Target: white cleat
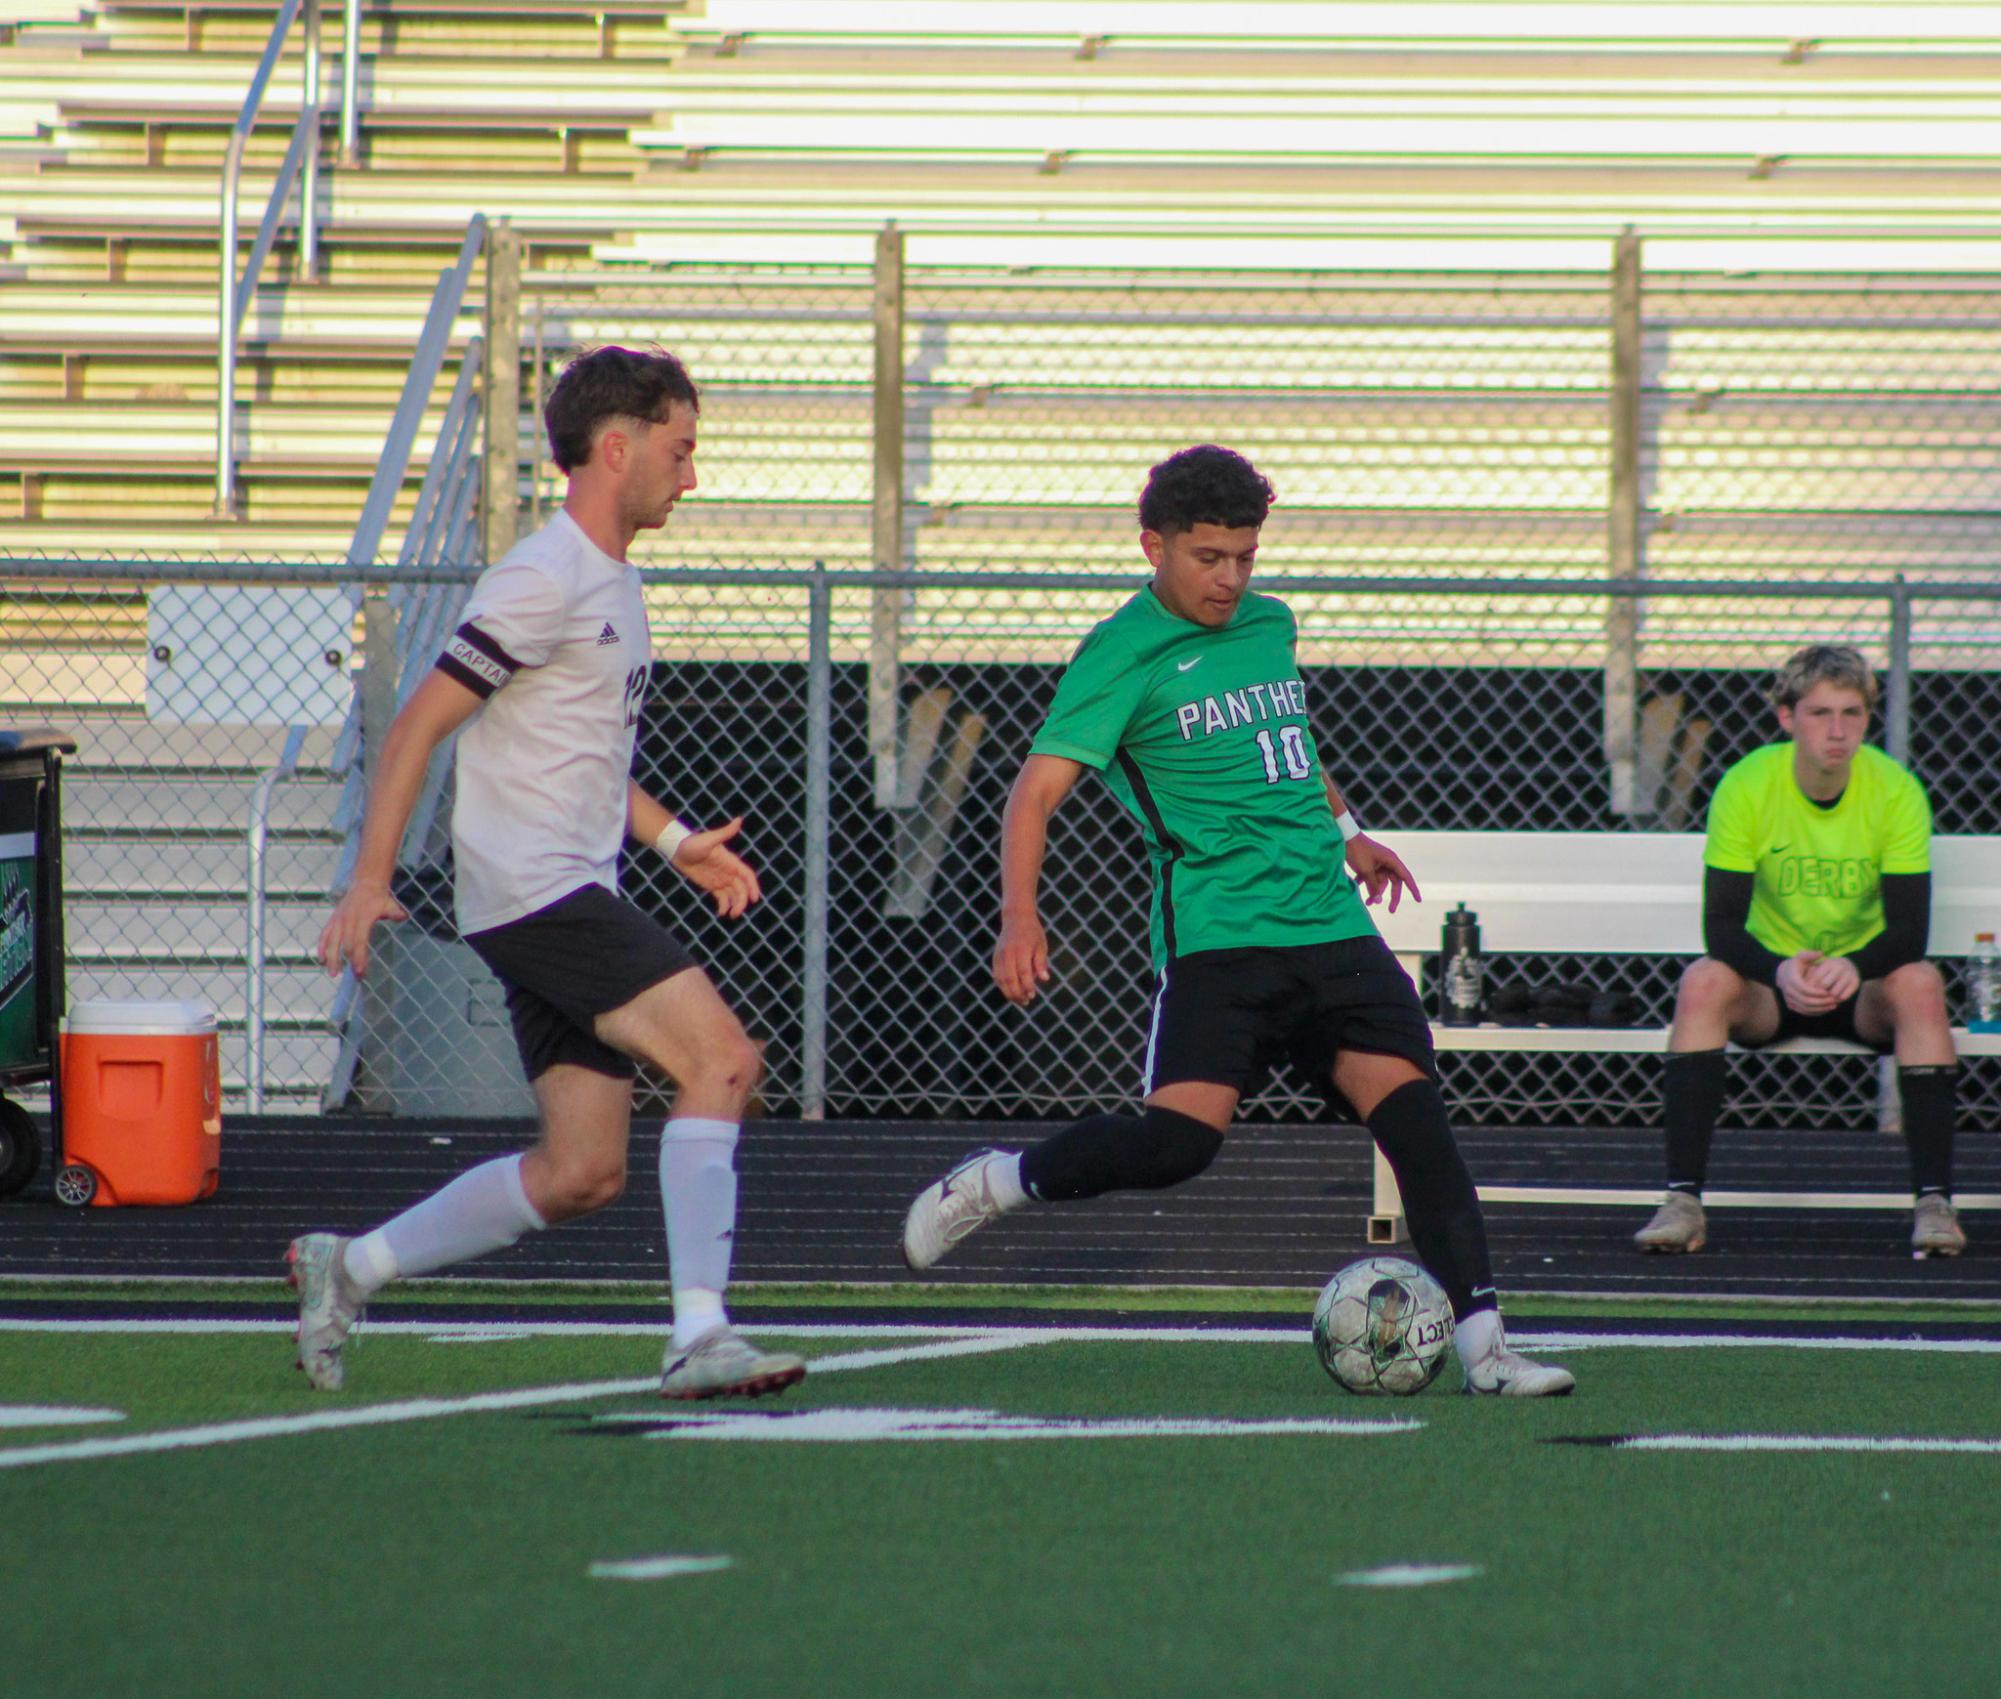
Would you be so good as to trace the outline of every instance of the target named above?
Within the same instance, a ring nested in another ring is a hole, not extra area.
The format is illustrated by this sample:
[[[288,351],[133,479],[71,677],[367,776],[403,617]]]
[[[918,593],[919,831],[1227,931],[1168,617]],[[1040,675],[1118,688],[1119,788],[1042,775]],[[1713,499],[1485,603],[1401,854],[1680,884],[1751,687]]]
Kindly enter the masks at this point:
[[[1494,1349],[1465,1369],[1463,1390],[1465,1394],[1528,1397],[1566,1396],[1574,1390],[1575,1380],[1570,1371],[1559,1366],[1537,1363],[1518,1354],[1501,1341]]]
[[[291,1283],[300,1295],[300,1317],[297,1332],[297,1366],[306,1373],[310,1386],[321,1391],[341,1391],[344,1381],[343,1346],[356,1322],[360,1319],[366,1300],[345,1272],[344,1253],[349,1239],[329,1233],[315,1233],[293,1240],[287,1252]]]
[[[727,1324],[717,1324],[683,1350],[669,1345],[664,1359],[660,1396],[667,1399],[689,1401],[721,1397],[755,1397],[782,1391],[802,1380],[808,1370],[804,1359],[796,1354],[764,1351],[737,1335]]]
[[[1634,1235],[1634,1243],[1644,1252],[1659,1254],[1690,1254],[1700,1251],[1706,1244],[1706,1215],[1700,1199],[1684,1191],[1669,1190],[1650,1221]]]
[[[1942,1194],[1928,1193],[1916,1199],[1911,1240],[1914,1259],[1927,1259],[1933,1257],[1957,1257],[1965,1251],[1967,1239],[1951,1200]]]
[[[989,1149],[974,1153],[918,1195],[907,1212],[903,1236],[903,1256],[908,1267],[917,1272],[927,1271],[957,1247],[963,1240],[1004,1213],[994,1197],[987,1167],[1007,1153]]]

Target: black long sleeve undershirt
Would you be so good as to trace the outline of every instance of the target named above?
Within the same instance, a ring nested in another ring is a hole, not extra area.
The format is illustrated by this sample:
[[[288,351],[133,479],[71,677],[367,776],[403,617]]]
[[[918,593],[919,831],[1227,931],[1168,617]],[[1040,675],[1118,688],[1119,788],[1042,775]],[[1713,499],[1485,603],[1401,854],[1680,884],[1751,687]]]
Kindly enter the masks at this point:
[[[1931,902],[1931,874],[1882,874],[1880,882],[1885,924],[1883,930],[1850,956],[1864,981],[1881,978],[1900,967],[1924,959],[1927,951]]]
[[[1774,986],[1777,968],[1785,958],[1770,950],[1749,933],[1747,924],[1755,883],[1755,874],[1704,867],[1703,931],[1706,954],[1732,968],[1747,980]]]
[[[1747,925],[1754,885],[1754,874],[1705,867],[1703,925],[1706,952],[1748,979],[1772,986],[1783,957],[1771,951],[1750,934]],[[1928,943],[1931,885],[1930,873],[1883,875],[1880,879],[1885,928],[1852,956],[1862,980],[1881,978],[1897,968],[1924,958]]]

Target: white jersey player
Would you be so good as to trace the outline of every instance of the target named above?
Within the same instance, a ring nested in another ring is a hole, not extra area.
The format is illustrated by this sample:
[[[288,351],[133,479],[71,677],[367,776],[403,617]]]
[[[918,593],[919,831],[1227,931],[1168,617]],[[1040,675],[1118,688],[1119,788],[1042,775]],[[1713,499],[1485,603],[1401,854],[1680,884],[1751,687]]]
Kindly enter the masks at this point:
[[[324,967],[366,975],[373,925],[407,918],[390,891],[397,853],[433,751],[457,730],[454,842],[457,917],[463,937],[503,982],[518,1049],[537,1098],[541,1135],[532,1150],[479,1165],[379,1228],[354,1238],[316,1232],[294,1242],[287,1253],[301,1300],[298,1364],[322,1390],[343,1385],[342,1344],[365,1302],[385,1282],[461,1263],[613,1201],[624,1187],[635,1062],[647,1062],[678,1085],[661,1143],[660,1172],[674,1302],[674,1334],[663,1363],[662,1396],[696,1398],[782,1391],[806,1372],[799,1356],[761,1351],[733,1332],[724,1307],[735,1219],[734,1144],[761,1067],[755,1046],[681,939],[617,894],[616,859],[626,836],[653,846],[733,920],[761,896],[755,872],[728,846],[743,821],[692,832],[629,776],[649,666],[648,628],[637,572],[624,557],[637,531],[663,525],[677,500],[694,488],[699,394],[674,356],[607,347],[578,358],[563,372],[544,409],[553,458],[570,480],[562,511],[480,577],[456,633],[384,737],[353,878],[318,941]]]

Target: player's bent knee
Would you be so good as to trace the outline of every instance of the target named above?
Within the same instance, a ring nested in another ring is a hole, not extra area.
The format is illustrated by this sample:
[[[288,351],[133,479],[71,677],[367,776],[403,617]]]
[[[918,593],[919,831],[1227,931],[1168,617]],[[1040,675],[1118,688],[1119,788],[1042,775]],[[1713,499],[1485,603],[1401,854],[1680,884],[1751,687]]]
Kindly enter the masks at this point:
[[[762,1078],[763,1062],[758,1047],[740,1031],[730,1039],[710,1045],[704,1049],[693,1079],[684,1083],[740,1096],[747,1100]]]
[[[623,1163],[616,1165],[572,1165],[556,1169],[549,1177],[550,1197],[544,1212],[551,1221],[568,1220],[594,1212],[616,1201],[625,1190],[626,1172]]]
[[[1205,1123],[1181,1112],[1156,1106],[1147,1108],[1140,1121],[1144,1137],[1135,1142],[1132,1168],[1127,1183],[1138,1189],[1164,1189],[1196,1177],[1211,1165],[1223,1146],[1223,1134]]]
[[[1886,975],[1882,983],[1894,1009],[1899,1015],[1920,1017],[1934,1014],[1944,1018],[1946,1003],[1943,975],[1928,960],[1905,964]]]
[[[1715,958],[1705,957],[1691,964],[1682,974],[1678,990],[1678,1003],[1699,1006],[1718,1006],[1729,1003],[1742,991],[1746,981],[1732,968]]]

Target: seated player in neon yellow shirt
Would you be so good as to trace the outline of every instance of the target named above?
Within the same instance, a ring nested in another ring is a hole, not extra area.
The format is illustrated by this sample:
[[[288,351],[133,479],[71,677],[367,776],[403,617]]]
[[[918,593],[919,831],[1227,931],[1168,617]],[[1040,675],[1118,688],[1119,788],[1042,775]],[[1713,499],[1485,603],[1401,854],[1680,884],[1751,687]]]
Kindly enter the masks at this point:
[[[1798,652],[1780,670],[1773,693],[1779,724],[1790,740],[1755,749],[1727,771],[1710,804],[1705,852],[1704,923],[1706,955],[1682,974],[1669,1042],[1664,1094],[1668,1190],[1654,1218],[1634,1238],[1645,1252],[1694,1252],[1707,1243],[1702,1193],[1711,1138],[1725,1095],[1725,1041],[1753,1048],[1796,1036],[1840,1037],[1896,1055],[1915,1202],[1913,1253],[1956,1257],[1966,1244],[1951,1201],[1956,1062],[1941,973],[1925,959],[1930,914],[1930,806],[1919,780],[1865,738],[1877,693],[1874,675],[1856,649],[1816,644]]]

